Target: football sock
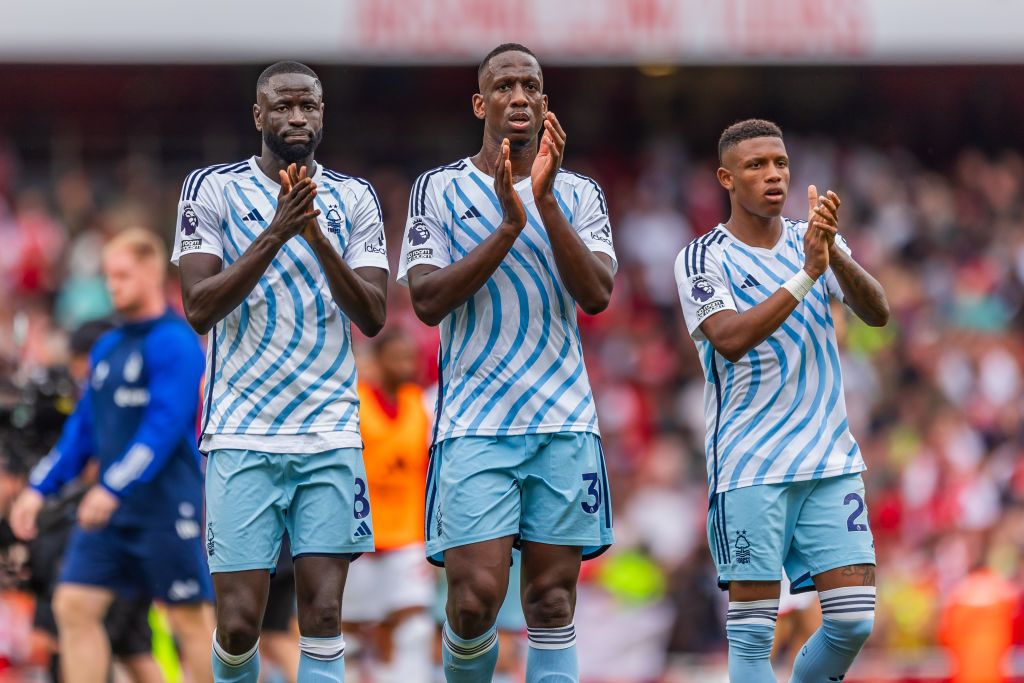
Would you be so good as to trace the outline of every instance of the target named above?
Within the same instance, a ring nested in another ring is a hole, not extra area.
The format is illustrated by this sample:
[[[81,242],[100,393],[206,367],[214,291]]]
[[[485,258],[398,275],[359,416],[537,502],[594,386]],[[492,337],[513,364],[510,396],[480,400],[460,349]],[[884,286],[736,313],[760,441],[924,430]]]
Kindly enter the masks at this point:
[[[446,681],[450,683],[489,683],[492,679],[498,657],[498,639],[494,625],[482,635],[472,639],[464,639],[455,634],[446,621],[442,634],[442,656]]]
[[[259,641],[247,652],[239,655],[233,655],[225,651],[217,640],[216,629],[213,635],[212,670],[215,683],[254,683],[258,680],[260,668]]]
[[[876,588],[872,586],[856,586],[823,591],[819,593],[823,620],[820,628],[813,634],[797,656],[795,661],[791,683],[816,683],[826,681],[841,682],[872,630],[874,619]]]
[[[579,676],[574,623],[567,626],[552,628],[528,628],[528,651],[526,669],[526,683],[578,683]]]
[[[339,683],[345,680],[345,643],[344,636],[340,634],[336,636],[323,638],[300,636],[299,642],[300,648],[300,659],[297,679],[299,683]]]
[[[730,602],[726,622],[728,645],[728,665],[730,681],[748,683],[777,683],[772,669],[770,657],[773,643],[779,603],[778,599],[741,602]]]

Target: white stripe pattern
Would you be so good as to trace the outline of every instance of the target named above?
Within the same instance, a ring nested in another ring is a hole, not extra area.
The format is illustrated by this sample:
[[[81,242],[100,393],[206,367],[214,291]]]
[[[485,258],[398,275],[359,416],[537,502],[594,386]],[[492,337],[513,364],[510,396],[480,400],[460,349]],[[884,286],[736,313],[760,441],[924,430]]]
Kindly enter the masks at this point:
[[[876,601],[876,586],[856,586],[839,588],[820,592],[819,597],[823,618],[839,621],[857,621],[873,619]]]
[[[527,631],[529,647],[536,649],[551,650],[557,650],[570,648],[576,644],[576,640],[574,623],[570,623],[568,626],[552,628],[528,628]]]
[[[730,601],[726,619],[727,627],[745,625],[775,627],[777,619],[779,604],[778,598],[765,600],[740,602]]]

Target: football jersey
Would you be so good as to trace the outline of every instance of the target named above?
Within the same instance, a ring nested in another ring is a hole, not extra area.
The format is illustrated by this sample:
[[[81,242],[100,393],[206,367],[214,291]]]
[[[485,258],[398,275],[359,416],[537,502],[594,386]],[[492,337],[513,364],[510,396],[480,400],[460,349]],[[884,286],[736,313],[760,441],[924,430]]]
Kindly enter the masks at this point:
[[[803,238],[807,223],[784,219],[780,240],[770,249],[749,246],[733,236],[723,224],[693,241],[676,257],[675,277],[688,331],[695,342],[705,375],[706,452],[710,493],[718,493],[745,486],[816,479],[865,470],[860,450],[849,429],[830,297],[842,301],[844,295],[831,269],[818,279],[811,291],[776,331],[734,364],[716,352],[699,327],[709,316],[724,310],[746,311],[768,298],[804,266]],[[837,245],[849,254],[845,241],[838,236]]]
[[[286,242],[244,302],[214,326],[209,341],[201,442],[203,450],[234,448],[267,452],[310,453],[360,445],[356,368],[351,346],[350,320],[336,304],[321,266],[311,247],[299,236]],[[186,178],[179,203],[173,262],[190,253],[207,253],[221,258],[226,268],[239,258],[274,218],[280,186],[258,168],[255,157],[245,161],[197,170]],[[318,165],[312,178],[319,188],[315,201],[320,229],[350,267],[388,268],[380,203],[367,181],[337,173]]]
[[[582,351],[575,302],[559,278],[550,242],[532,193],[529,176],[514,185],[527,213],[527,224],[496,271],[475,294],[441,321],[439,408],[436,441],[467,435],[515,435],[569,431],[598,433],[597,416]],[[422,174],[413,186],[398,275],[400,284],[407,284],[407,270],[421,264],[444,267],[464,257],[501,224],[503,212],[493,187],[494,180],[466,159]],[[615,258],[605,195],[594,180],[562,169],[555,178],[554,194],[564,215],[589,249]]]
[[[358,389],[360,401],[361,427],[364,446],[363,456],[373,514],[374,543],[377,550],[390,550],[414,544],[423,544],[424,538],[425,481],[427,473],[430,421],[424,402],[423,391],[413,383],[399,387],[394,413],[390,414],[373,388],[360,382]]]

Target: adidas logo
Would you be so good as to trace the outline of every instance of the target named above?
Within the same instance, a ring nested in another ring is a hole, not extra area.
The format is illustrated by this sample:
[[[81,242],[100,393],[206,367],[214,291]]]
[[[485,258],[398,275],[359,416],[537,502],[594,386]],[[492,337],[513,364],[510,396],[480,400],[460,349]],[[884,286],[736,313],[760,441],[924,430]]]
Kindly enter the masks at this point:
[[[741,285],[741,289],[745,289],[751,287],[758,287],[762,285],[753,275],[747,274],[742,284]]]
[[[354,538],[360,538],[370,536],[372,535],[372,531],[366,522],[362,521],[359,526],[356,530],[354,534]]]
[[[246,215],[242,219],[242,221],[252,221],[263,222],[263,219],[259,212],[255,209],[253,209]]]
[[[470,219],[478,218],[482,218],[482,214],[480,212],[476,207],[471,205],[467,211],[459,219],[464,221]]]

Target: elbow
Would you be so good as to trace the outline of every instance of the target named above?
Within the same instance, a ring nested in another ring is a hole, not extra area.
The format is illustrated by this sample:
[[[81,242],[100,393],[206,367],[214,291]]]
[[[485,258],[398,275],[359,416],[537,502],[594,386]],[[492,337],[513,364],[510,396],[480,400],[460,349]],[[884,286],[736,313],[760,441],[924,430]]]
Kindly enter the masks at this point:
[[[864,322],[871,327],[883,327],[887,325],[890,319],[891,315],[889,306],[887,302],[883,302],[881,306],[876,310],[871,312],[871,315],[864,318]]]
[[[381,315],[357,324],[360,330],[366,337],[374,337],[380,333],[383,328],[385,323],[385,319],[383,315]]]
[[[735,363],[741,360],[746,355],[746,351],[731,348],[729,349],[717,349],[719,354],[731,363]]]
[[[413,297],[412,301],[414,311],[418,319],[425,324],[431,327],[437,326],[444,319],[445,314],[439,310],[428,300]]]
[[[214,322],[210,316],[204,315],[190,306],[185,306],[185,314],[186,320],[195,332],[199,335],[206,335],[212,329]]]
[[[611,290],[607,289],[583,298],[577,299],[577,303],[580,309],[587,315],[596,315],[601,313],[607,309],[610,303],[611,295]]]

